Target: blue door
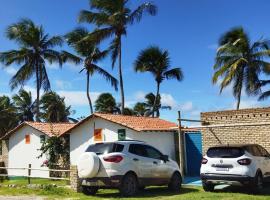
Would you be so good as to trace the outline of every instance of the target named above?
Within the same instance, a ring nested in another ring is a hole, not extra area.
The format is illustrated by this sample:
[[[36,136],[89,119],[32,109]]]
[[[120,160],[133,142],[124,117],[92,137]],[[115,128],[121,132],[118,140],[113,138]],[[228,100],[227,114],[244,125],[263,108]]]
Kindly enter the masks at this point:
[[[188,176],[199,176],[200,174],[200,170],[202,155],[202,137],[200,132],[196,132],[192,133],[186,133],[185,135],[186,153],[186,171]]]

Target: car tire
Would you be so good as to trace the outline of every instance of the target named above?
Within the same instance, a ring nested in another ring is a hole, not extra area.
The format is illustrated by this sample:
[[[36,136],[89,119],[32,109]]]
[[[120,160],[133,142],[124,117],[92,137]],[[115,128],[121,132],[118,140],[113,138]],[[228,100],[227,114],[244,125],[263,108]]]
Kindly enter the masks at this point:
[[[181,173],[174,173],[172,176],[168,185],[169,190],[173,192],[180,192],[182,183],[182,178],[180,174]]]
[[[121,185],[119,189],[121,195],[127,197],[128,197],[132,196],[136,194],[138,190],[138,183],[137,178],[134,174],[130,173],[126,174],[123,178],[121,182]]]
[[[208,183],[205,181],[203,181],[202,184],[203,188],[205,192],[213,192],[214,190],[215,185],[210,183]]]
[[[254,182],[251,186],[251,190],[252,188],[253,193],[258,194],[262,192],[264,184],[263,181],[263,177],[261,173],[262,172],[258,172],[255,177],[254,180]]]
[[[84,186],[82,186],[82,193],[86,195],[95,195],[97,193],[98,189],[98,187]]]

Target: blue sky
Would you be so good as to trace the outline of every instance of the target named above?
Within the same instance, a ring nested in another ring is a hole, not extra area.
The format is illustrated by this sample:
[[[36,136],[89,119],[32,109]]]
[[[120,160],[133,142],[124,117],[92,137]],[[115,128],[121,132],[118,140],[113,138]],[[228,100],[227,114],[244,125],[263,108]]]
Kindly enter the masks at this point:
[[[149,92],[155,92],[155,83],[151,74],[136,74],[133,69],[133,63],[140,50],[151,45],[157,45],[170,51],[172,67],[181,67],[185,77],[182,82],[172,81],[164,81],[161,87],[161,91],[163,104],[172,106],[172,111],[161,111],[161,117],[176,122],[177,110],[181,110],[184,117],[198,119],[200,112],[234,108],[236,104],[229,87],[219,96],[219,88],[211,84],[212,68],[218,40],[221,34],[235,26],[244,26],[253,41],[263,37],[270,38],[269,13],[270,2],[266,0],[257,1],[253,0],[178,0],[153,0],[158,7],[158,15],[154,17],[145,16],[140,23],[129,27],[127,38],[124,38],[123,55],[124,81],[127,105],[132,107],[136,101],[143,101],[143,96]],[[12,41],[8,41],[4,36],[5,28],[19,19],[25,17],[32,19],[36,24],[42,24],[47,32],[52,35],[58,34],[63,35],[79,25],[76,20],[80,9],[88,9],[88,0],[15,0],[2,0],[0,11],[0,52],[18,47]],[[53,90],[66,97],[66,101],[77,112],[73,117],[87,116],[89,112],[85,92],[85,74],[79,74],[81,67],[66,63],[60,70],[57,65],[48,66],[48,71]],[[115,92],[100,76],[94,76],[91,81],[91,88],[93,99],[102,92],[111,92],[119,101],[119,93]],[[12,66],[4,69],[0,66],[0,94],[12,95],[15,91],[10,91],[8,84],[9,80],[19,67]],[[241,107],[253,107],[268,106],[269,100],[258,102],[256,97],[248,97],[244,94]],[[117,69],[112,70],[109,57],[100,64],[117,77]],[[35,92],[33,81],[26,83],[25,89]],[[133,1],[130,7],[134,7],[143,1]],[[90,30],[94,27],[87,24],[81,24]],[[70,50],[67,46],[63,46],[65,50]]]

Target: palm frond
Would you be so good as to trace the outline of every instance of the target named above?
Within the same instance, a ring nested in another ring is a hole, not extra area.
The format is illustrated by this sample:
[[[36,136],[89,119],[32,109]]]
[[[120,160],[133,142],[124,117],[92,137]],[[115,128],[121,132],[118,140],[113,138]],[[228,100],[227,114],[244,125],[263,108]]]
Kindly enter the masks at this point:
[[[64,63],[67,62],[71,62],[77,65],[78,63],[79,65],[82,61],[82,57],[81,59],[80,57],[70,53],[66,51],[62,51],[61,55],[62,59],[62,60]]]
[[[175,69],[171,69],[165,72],[164,71],[164,76],[168,79],[177,79],[179,81],[183,80],[184,76],[182,71],[181,68],[173,68]]]
[[[145,3],[144,3],[138,7],[132,12],[128,18],[128,20],[130,24],[133,24],[135,20],[136,21],[139,22],[141,20],[143,13],[148,13],[153,16],[156,15],[157,11],[157,5],[156,7],[153,3],[147,2]]]
[[[92,68],[94,69],[94,72],[96,72],[104,77],[106,81],[108,81],[111,85],[117,92],[118,88],[118,80],[113,76],[105,70],[98,66],[94,64],[92,64],[91,67]]]

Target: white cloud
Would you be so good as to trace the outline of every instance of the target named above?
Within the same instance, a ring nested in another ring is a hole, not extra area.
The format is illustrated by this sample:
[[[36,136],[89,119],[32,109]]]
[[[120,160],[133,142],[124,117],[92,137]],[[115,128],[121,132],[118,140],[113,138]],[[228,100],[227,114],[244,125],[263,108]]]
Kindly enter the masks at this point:
[[[142,91],[139,91],[135,92],[135,93],[134,97],[135,95],[135,100],[138,101],[144,101],[145,99],[146,92]]]
[[[189,102],[186,102],[179,106],[180,108],[180,110],[184,111],[188,112],[186,111],[191,111],[195,108],[193,108],[193,103],[191,101],[187,101]]]
[[[7,74],[12,75],[12,76],[16,74],[17,71],[14,67],[10,66],[8,67],[3,68],[3,69]]]
[[[171,94],[163,93],[161,93],[161,104],[165,106],[171,106],[173,108],[177,107],[177,101],[175,100]]]
[[[68,89],[72,88],[72,84],[70,82],[61,80],[55,80],[55,84],[57,88],[63,90],[64,89]]]
[[[70,91],[60,90],[62,91],[57,91],[57,92],[61,97],[65,97],[65,102],[68,104],[66,105],[77,106],[84,106],[88,105],[88,100],[85,91]],[[101,93],[102,92],[94,92],[90,93],[92,103],[94,103],[98,97]]]

